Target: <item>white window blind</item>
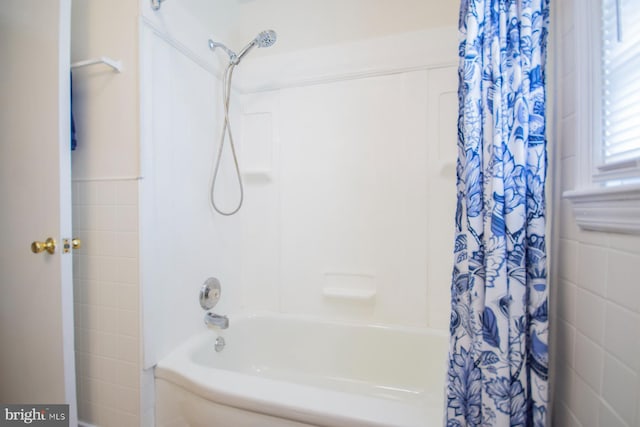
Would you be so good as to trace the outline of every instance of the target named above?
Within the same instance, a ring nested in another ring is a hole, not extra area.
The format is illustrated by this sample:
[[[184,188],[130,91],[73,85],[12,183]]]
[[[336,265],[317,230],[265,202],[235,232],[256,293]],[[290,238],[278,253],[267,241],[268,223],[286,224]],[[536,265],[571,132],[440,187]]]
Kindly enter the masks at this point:
[[[602,0],[602,21],[602,144],[596,157],[598,173],[596,177],[602,180],[635,178],[640,177],[640,0]]]

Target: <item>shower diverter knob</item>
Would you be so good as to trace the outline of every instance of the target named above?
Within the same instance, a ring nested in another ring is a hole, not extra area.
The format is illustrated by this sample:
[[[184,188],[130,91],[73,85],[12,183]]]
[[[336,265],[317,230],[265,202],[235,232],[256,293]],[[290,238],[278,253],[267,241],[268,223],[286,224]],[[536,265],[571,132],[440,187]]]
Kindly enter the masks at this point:
[[[201,307],[205,310],[210,310],[216,305],[220,298],[221,292],[221,288],[220,281],[215,278],[208,278],[203,285],[200,291],[199,299]]]

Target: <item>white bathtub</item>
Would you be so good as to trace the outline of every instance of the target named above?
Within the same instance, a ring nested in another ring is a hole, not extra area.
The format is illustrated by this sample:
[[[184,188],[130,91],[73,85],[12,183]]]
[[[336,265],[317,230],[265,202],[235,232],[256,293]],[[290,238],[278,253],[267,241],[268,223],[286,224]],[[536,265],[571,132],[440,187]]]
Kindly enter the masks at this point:
[[[442,422],[444,369],[447,347],[446,335],[438,331],[323,321],[299,317],[268,314],[231,317],[229,329],[222,331],[206,330],[186,342],[156,366],[156,426],[259,427],[329,426],[336,427],[416,427],[440,426]],[[214,350],[215,340],[218,335],[225,337],[226,347],[219,353]]]

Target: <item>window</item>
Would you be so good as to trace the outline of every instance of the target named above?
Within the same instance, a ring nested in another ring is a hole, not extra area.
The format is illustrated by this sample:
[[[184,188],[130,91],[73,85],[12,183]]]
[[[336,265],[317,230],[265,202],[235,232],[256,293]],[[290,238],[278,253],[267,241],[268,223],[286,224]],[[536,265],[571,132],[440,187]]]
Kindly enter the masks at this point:
[[[602,0],[601,37],[601,83],[602,87],[601,124],[601,142],[594,157],[596,169],[594,177],[597,181],[604,181],[610,184],[618,184],[640,177],[640,25],[640,2],[636,0]]]
[[[571,15],[575,24],[577,94],[576,119],[578,170],[576,189],[564,192],[563,196],[572,202],[576,222],[582,229],[603,231],[640,234],[640,24],[640,0],[583,0],[573,3],[573,9],[565,5],[564,13]],[[573,54],[565,50],[562,55]]]

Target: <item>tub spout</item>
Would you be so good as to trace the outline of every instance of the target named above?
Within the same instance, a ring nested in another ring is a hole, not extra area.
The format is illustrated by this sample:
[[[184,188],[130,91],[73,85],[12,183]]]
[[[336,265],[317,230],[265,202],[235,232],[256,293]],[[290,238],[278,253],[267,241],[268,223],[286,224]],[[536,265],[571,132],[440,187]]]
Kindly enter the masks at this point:
[[[204,320],[206,325],[210,326],[214,326],[223,329],[227,329],[229,325],[229,320],[227,316],[223,316],[215,314],[211,312],[206,312]]]

